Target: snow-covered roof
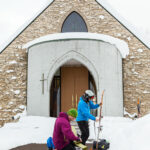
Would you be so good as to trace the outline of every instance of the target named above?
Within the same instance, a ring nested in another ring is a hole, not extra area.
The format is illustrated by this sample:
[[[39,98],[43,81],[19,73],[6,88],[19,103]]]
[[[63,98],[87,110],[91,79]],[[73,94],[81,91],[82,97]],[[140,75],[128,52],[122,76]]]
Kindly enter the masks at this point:
[[[29,42],[22,47],[24,50],[24,48],[28,48],[36,44],[43,43],[43,42],[59,40],[76,39],[80,39],[97,40],[107,42],[111,44],[115,45],[120,52],[123,58],[124,58],[129,54],[129,50],[128,45],[125,41],[118,39],[108,35],[99,34],[86,32],[69,32],[67,33],[61,33],[51,34],[44,36],[41,37]]]
[[[148,48],[150,48],[150,43],[148,43],[144,37],[140,34],[139,33],[139,32],[135,30],[135,28],[130,25],[125,19],[120,16],[118,12],[113,9],[106,1],[107,0],[96,0],[98,3],[99,4],[109,13],[113,16],[128,30],[133,34]],[[1,45],[0,46],[0,52],[1,52],[11,44],[15,39],[16,38],[33,22],[48,6],[49,8],[49,5],[55,0],[51,0],[45,4],[41,9],[39,12],[38,12],[29,20],[14,33],[8,40]]]
[[[137,29],[124,18],[114,9],[113,9],[111,5],[106,2],[106,0],[96,0],[104,9],[116,19],[130,32],[143,43],[146,47],[150,49],[150,41],[149,41],[141,34],[140,33]]]
[[[2,44],[0,46],[0,53],[12,43],[25,29],[39,16],[45,9],[49,7],[49,5],[55,0],[50,0],[44,5],[43,5],[41,9],[32,17],[21,26],[13,35],[8,38],[8,40],[7,40]]]

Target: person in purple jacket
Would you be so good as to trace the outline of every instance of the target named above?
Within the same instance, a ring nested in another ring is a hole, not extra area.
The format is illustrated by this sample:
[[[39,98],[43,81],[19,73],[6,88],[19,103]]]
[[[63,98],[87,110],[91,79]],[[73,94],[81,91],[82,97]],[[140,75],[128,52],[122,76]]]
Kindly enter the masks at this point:
[[[75,150],[75,148],[73,144],[72,145],[73,141],[81,141],[80,138],[76,137],[72,131],[70,123],[70,121],[74,121],[77,116],[77,110],[73,108],[71,109],[69,109],[67,113],[61,112],[60,113],[57,119],[56,120],[53,133],[53,141],[56,149],[59,150]]]

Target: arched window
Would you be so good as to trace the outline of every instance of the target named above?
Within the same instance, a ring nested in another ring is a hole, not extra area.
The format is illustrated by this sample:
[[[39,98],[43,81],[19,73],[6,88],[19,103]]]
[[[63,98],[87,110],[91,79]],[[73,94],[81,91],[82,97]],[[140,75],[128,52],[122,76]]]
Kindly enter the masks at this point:
[[[72,12],[65,20],[62,27],[62,32],[88,32],[86,24],[82,17],[76,12]]]

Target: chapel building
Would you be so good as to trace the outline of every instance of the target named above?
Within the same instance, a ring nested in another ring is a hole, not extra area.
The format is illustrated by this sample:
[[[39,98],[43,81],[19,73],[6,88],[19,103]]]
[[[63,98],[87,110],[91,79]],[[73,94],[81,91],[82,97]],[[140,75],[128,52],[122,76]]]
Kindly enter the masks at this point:
[[[103,116],[124,116],[126,111],[130,114],[137,113],[137,100],[141,100],[141,115],[147,115],[150,111],[150,47],[140,35],[122,18],[103,0],[50,0],[39,12],[13,35],[7,42],[0,46],[0,125],[14,120],[16,115],[23,112],[24,109],[27,109],[27,115],[47,116],[56,117],[60,111],[66,111],[72,107],[77,108],[79,99],[83,94],[86,89],[91,89],[95,94],[97,103],[100,103],[102,91],[105,90],[103,103]],[[99,112],[91,112],[96,115]]]

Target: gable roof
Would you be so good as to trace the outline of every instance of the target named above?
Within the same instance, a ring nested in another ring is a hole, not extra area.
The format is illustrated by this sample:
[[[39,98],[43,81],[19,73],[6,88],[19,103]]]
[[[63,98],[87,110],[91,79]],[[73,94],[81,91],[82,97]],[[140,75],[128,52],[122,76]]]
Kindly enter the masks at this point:
[[[16,39],[28,26],[41,14],[49,7],[54,0],[49,0],[46,4],[42,6],[42,7],[33,17],[28,20],[19,28],[18,29],[14,34],[7,39],[4,43],[0,45],[0,53],[3,51]]]
[[[105,0],[94,0],[100,5],[111,15],[119,22],[131,33],[138,39],[144,44],[142,45],[145,45],[149,50],[150,48],[150,42],[146,41],[146,39],[140,34],[139,33],[136,29],[135,31],[135,27],[134,27],[127,22],[124,18],[120,16],[118,12],[111,7]],[[43,6],[40,11],[39,11],[30,19],[22,26],[11,36],[10,37],[8,40],[1,45],[0,46],[0,53],[6,49],[22,32],[31,24],[34,20],[48,8],[54,0],[51,0]]]
[[[111,5],[106,2],[106,0],[96,0],[99,5],[100,5],[111,15],[122,25],[131,33],[144,45],[149,49],[150,49],[150,41],[146,40],[146,38],[141,34],[140,33],[137,29],[124,18],[114,9],[113,9]]]

